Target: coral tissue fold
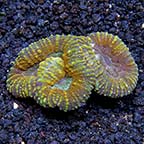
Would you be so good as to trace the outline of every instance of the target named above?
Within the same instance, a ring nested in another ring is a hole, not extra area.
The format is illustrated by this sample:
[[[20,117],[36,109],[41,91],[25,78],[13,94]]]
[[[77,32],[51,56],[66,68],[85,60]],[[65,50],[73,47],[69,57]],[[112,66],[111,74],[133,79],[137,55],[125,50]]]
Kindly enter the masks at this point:
[[[89,35],[85,37],[83,36],[61,35],[51,36],[48,38],[44,38],[38,41],[31,44],[27,47],[23,49],[19,52],[18,56],[15,61],[9,72],[7,82],[7,88],[11,93],[17,97],[31,97],[35,99],[37,103],[44,107],[59,107],[60,110],[67,111],[75,109],[83,105],[89,97],[91,92],[93,88],[100,94],[106,96],[115,97],[121,97],[130,93],[135,87],[137,82],[138,76],[138,70],[137,66],[126,45],[122,42],[120,38],[111,34],[106,33],[102,32],[97,32],[97,33]]]

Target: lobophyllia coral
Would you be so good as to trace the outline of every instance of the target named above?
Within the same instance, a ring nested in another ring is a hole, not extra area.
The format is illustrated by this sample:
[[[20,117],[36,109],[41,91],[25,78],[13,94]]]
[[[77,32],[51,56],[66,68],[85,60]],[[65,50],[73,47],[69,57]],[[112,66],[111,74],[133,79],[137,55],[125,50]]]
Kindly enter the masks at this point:
[[[106,33],[102,32],[97,32],[86,37],[82,36],[61,35],[51,36],[48,38],[44,38],[38,41],[31,44],[27,47],[20,51],[9,72],[7,82],[7,89],[14,95],[18,97],[31,97],[35,99],[41,106],[48,107],[54,107],[58,106],[62,110],[66,111],[75,109],[84,104],[90,95],[91,91],[94,87],[97,92],[105,96],[117,97],[121,97],[130,93],[135,87],[137,82],[138,76],[138,69],[128,49],[124,43],[118,37],[111,34]]]
[[[49,38],[45,38],[31,44],[26,48],[23,49],[18,55],[8,75],[7,84],[7,89],[14,95],[20,97],[27,97],[29,96],[33,98],[41,105],[45,107],[54,107],[58,106],[62,110],[66,111],[75,109],[84,104],[88,98],[93,88],[94,83],[95,79],[93,67],[97,65],[93,60],[95,58],[95,54],[91,48],[91,39],[81,36],[75,36],[67,35],[69,36],[59,35],[54,36],[50,36]]]
[[[96,32],[98,33],[90,34],[89,36],[92,40],[93,42],[92,47],[95,53],[95,59],[99,64],[99,66],[95,68],[95,77],[96,75],[95,89],[99,94],[103,94],[104,96],[117,97],[121,97],[125,95],[127,95],[135,88],[138,78],[138,69],[136,64],[128,48],[122,41],[118,36],[115,36],[106,32]]]

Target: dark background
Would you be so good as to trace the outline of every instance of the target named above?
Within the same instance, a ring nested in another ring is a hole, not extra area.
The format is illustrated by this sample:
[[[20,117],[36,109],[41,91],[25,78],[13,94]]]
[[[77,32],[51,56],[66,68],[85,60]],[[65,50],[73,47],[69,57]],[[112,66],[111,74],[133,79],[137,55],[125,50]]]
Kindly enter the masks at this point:
[[[144,143],[144,90],[142,89],[144,86],[144,10],[144,4],[143,0],[83,0],[58,0],[0,0],[0,144],[58,144],[62,143],[67,144],[97,144],[140,144]],[[6,84],[5,84],[7,73],[12,64],[11,62],[15,59],[19,51],[33,42],[47,36],[58,34],[86,35],[98,31],[105,31],[119,36],[129,48],[139,68],[139,79],[136,89],[128,96],[118,99],[113,99],[97,95],[94,91],[85,105],[77,110],[65,113],[56,109],[52,109],[40,107],[33,99],[15,99],[6,89]],[[14,109],[14,102],[18,105],[18,109]]]

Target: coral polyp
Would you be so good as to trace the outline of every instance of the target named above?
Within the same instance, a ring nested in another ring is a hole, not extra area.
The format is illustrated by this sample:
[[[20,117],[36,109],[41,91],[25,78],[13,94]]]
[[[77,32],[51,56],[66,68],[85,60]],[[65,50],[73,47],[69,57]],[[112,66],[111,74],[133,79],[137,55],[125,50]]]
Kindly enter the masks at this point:
[[[95,55],[91,48],[91,39],[81,36],[70,36],[72,35],[64,36],[57,35],[55,36],[51,36],[48,38],[42,39],[29,45],[28,47],[23,49],[18,55],[9,73],[7,81],[7,88],[13,95],[21,97],[27,97],[29,96],[33,98],[41,105],[45,107],[54,107],[58,106],[62,110],[66,111],[75,109],[84,104],[88,98],[90,94],[94,84],[94,75],[93,68],[97,65],[92,61]]]
[[[115,36],[106,32],[98,32],[94,34],[90,34],[89,36],[92,40],[92,47],[95,53],[95,60],[99,62],[99,66],[95,68],[95,72],[96,80],[95,88],[98,93],[106,96],[117,97],[122,97],[122,96],[130,94],[133,89],[135,88],[138,78],[138,69],[136,64],[128,48],[122,41],[118,36]]]
[[[138,69],[136,64],[127,47],[120,38],[111,34],[106,33],[102,32],[97,32],[86,37],[82,36],[62,35],[51,36],[40,40],[31,44],[27,47],[21,50],[18,55],[12,66],[8,75],[7,84],[7,88],[11,93],[17,97],[32,97],[39,104],[44,107],[59,107],[60,110],[67,111],[75,109],[83,105],[89,97],[90,94],[93,88],[100,94],[116,98],[117,97],[121,97],[128,94],[135,88],[138,78]]]

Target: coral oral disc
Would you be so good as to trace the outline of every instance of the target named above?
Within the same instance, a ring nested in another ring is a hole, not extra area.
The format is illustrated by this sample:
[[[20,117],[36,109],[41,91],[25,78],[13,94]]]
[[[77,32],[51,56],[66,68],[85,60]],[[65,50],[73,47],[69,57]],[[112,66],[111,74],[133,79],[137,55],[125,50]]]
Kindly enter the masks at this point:
[[[113,34],[109,34],[106,32],[98,32],[94,34],[90,34],[89,36],[92,40],[92,47],[95,53],[95,60],[98,61],[99,65],[100,65],[101,69],[97,69],[97,66],[95,71],[96,79],[96,88],[97,92],[106,96],[117,97],[121,97],[125,95],[127,95],[135,88],[138,78],[138,70],[137,66],[126,45],[123,43],[121,39],[116,36],[111,35]]]

